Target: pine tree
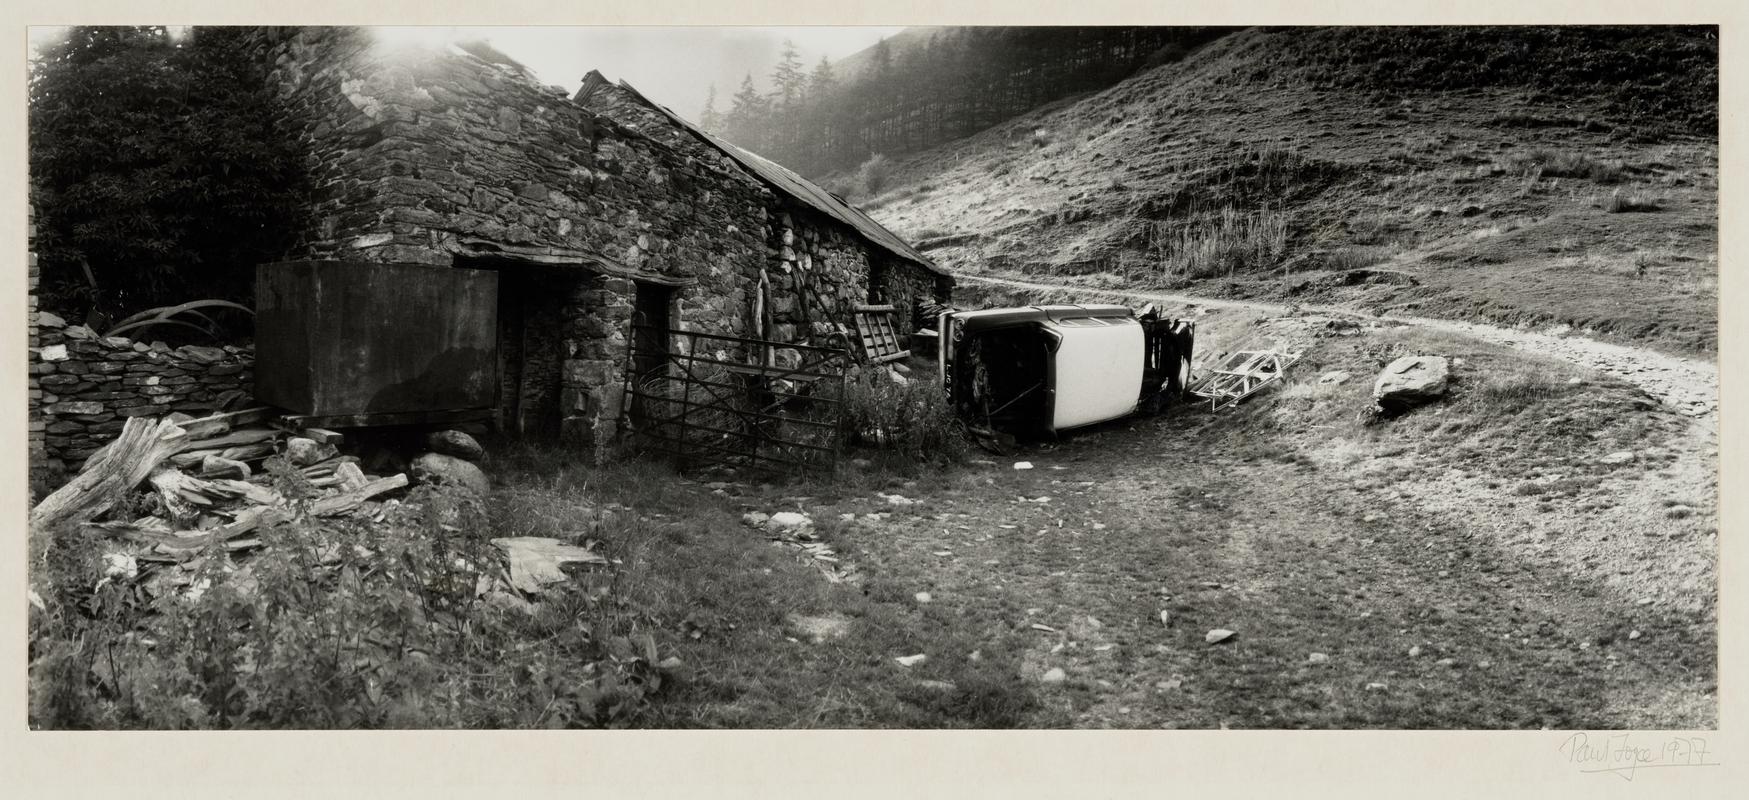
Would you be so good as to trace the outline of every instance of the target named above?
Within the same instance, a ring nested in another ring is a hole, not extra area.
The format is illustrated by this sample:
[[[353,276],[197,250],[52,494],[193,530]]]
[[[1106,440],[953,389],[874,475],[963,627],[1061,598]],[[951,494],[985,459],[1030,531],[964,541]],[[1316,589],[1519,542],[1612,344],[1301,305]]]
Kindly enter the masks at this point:
[[[793,106],[801,99],[806,82],[799,53],[792,41],[785,39],[781,57],[772,74],[773,96],[779,106],[786,107]]]
[[[813,70],[809,77],[807,95],[810,99],[816,102],[822,101],[836,88],[837,80],[835,72],[828,58],[823,55],[819,62]]]
[[[699,126],[708,132],[716,132],[720,127],[722,120],[722,115],[716,110],[717,92],[714,82],[708,87],[706,100],[699,117]]]
[[[757,150],[764,148],[763,134],[769,122],[769,101],[756,88],[749,73],[745,76],[740,88],[732,98],[731,107],[723,121],[723,135],[735,143]]]

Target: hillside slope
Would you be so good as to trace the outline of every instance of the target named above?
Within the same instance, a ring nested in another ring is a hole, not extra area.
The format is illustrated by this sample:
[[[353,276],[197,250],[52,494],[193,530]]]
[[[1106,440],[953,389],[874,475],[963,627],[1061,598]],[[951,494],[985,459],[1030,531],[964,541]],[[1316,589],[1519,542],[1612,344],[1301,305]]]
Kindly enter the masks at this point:
[[[1202,295],[1341,304],[1371,310],[1570,330],[1690,355],[1716,352],[1717,41],[1707,29],[1247,29],[1095,94],[1059,101],[978,134],[899,161],[889,188],[864,206],[952,270],[1014,277],[1073,276],[1090,285],[1172,289]]]

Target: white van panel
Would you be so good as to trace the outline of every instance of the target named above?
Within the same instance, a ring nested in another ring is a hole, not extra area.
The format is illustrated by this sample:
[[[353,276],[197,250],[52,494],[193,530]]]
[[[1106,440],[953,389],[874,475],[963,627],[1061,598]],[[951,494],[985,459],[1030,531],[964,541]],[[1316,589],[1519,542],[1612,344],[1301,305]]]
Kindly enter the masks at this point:
[[[1133,319],[1077,320],[1048,323],[1044,326],[1062,337],[1055,358],[1056,382],[1052,427],[1059,430],[1125,416],[1135,410],[1140,392],[1145,355],[1143,327]]]

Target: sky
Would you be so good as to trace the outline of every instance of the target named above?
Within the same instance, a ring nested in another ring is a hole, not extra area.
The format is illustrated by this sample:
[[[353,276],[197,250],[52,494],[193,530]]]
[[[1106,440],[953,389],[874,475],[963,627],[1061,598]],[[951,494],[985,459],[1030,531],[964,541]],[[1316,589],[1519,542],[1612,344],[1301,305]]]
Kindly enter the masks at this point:
[[[393,35],[428,41],[445,39],[484,39],[533,70],[542,82],[575,91],[590,68],[599,70],[612,81],[625,80],[649,97],[696,121],[710,86],[716,84],[719,110],[725,109],[744,76],[750,73],[761,90],[768,89],[766,77],[779,57],[785,39],[795,42],[806,69],[812,69],[822,56],[837,61],[900,31],[903,27],[849,26],[769,27],[593,27],[541,26],[533,27],[403,27],[384,29]],[[36,27],[29,32],[33,46],[55,38],[64,28]]]
[[[689,118],[696,119],[711,84],[717,85],[719,111],[725,108],[744,76],[751,72],[760,89],[768,89],[765,78],[779,57],[784,40],[794,41],[808,70],[824,55],[835,62],[904,29],[900,27],[674,27],[579,28],[575,27],[461,28],[456,31],[467,38],[481,37],[531,68],[543,82],[575,90],[589,69],[598,69],[611,80],[626,80],[648,96]]]

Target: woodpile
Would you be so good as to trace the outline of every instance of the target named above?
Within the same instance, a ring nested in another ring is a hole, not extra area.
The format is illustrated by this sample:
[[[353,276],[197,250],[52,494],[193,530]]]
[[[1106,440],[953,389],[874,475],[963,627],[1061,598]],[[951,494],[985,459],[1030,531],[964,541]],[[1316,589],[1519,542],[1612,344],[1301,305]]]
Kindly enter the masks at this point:
[[[181,562],[216,544],[232,552],[258,546],[255,531],[294,519],[300,513],[320,518],[359,513],[371,499],[409,485],[406,474],[378,477],[365,474],[353,456],[340,455],[335,447],[340,435],[319,429],[291,432],[270,426],[273,412],[263,407],[193,419],[132,417],[116,439],[92,456],[78,477],[37,504],[30,517],[32,531],[48,534],[79,524],[138,545],[132,559]],[[301,476],[302,503],[295,502],[274,485],[287,477],[267,475],[261,463],[278,452]],[[116,507],[149,509],[151,513],[130,520],[92,521]]]

